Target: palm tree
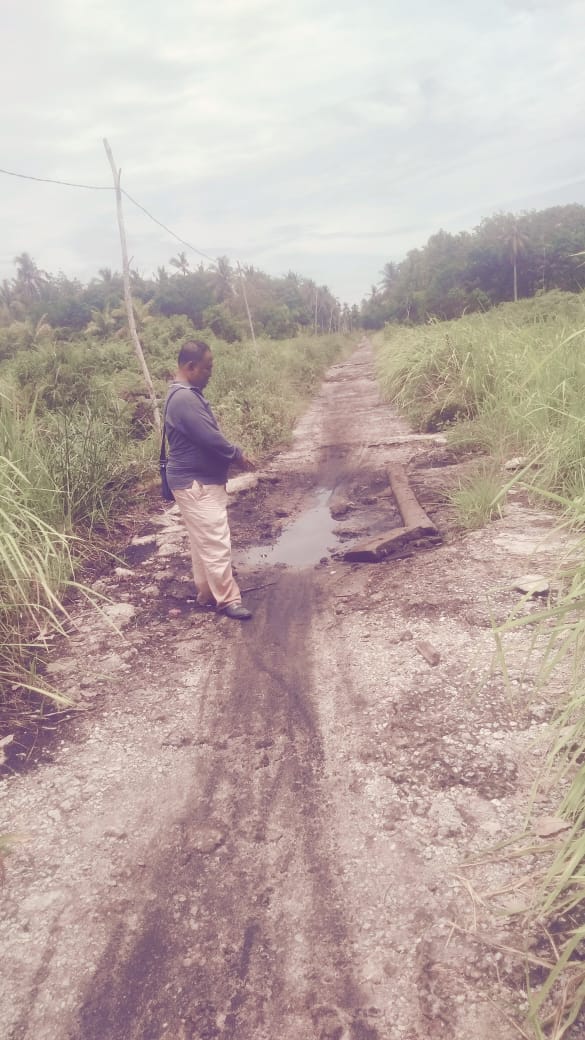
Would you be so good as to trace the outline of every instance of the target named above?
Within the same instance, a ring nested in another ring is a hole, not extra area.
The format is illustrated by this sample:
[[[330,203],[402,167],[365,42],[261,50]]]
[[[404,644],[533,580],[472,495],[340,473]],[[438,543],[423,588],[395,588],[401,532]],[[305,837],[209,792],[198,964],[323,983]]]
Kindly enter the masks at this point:
[[[135,324],[138,331],[142,331],[145,325],[152,320],[152,309],[153,301],[144,302],[139,298],[133,298],[132,303],[134,314]],[[125,307],[121,306],[113,308],[111,313],[113,318],[119,320],[119,328],[118,335],[126,335],[125,325],[126,313]]]
[[[0,304],[8,309],[10,308],[14,298],[14,283],[7,280],[8,279],[3,279],[0,285]]]
[[[18,293],[25,301],[29,303],[40,296],[42,288],[46,283],[47,277],[45,273],[40,270],[32,258],[28,253],[24,252],[16,257],[14,261],[17,267],[17,276],[15,282],[15,286]]]
[[[396,264],[392,262],[386,262],[382,271],[382,279],[380,285],[384,293],[388,293],[395,283],[398,273],[398,268]]]
[[[100,340],[106,340],[112,336],[119,329],[120,325],[116,315],[112,312],[109,302],[102,311],[95,307],[91,307],[91,319],[86,328],[86,333]],[[120,308],[115,308],[118,313]]]
[[[233,272],[228,258],[224,256],[217,258],[215,273],[215,289],[218,301],[222,302],[236,294],[233,284]]]
[[[169,264],[179,270],[185,277],[189,272],[189,261],[185,252],[180,252],[177,256],[170,259]]]

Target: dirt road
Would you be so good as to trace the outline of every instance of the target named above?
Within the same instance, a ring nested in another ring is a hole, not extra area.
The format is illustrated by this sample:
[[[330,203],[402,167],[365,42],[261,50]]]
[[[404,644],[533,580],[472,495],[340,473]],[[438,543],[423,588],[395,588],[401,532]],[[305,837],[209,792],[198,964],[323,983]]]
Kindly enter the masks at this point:
[[[511,504],[505,519],[475,535],[455,535],[441,493],[459,472],[440,440],[417,438],[378,397],[367,344],[348,361],[331,370],[318,398],[297,428],[292,448],[272,461],[256,485],[234,496],[232,527],[239,576],[255,618],[244,626],[194,608],[182,529],[175,515],[161,510],[129,548],[125,567],[106,576],[98,587],[113,600],[103,613],[80,608],[71,642],[55,649],[50,671],[88,711],[61,730],[37,766],[1,784],[2,830],[19,834],[2,889],[0,1019],[5,1040],[452,1040],[509,1040],[517,1035],[507,1016],[523,1011],[522,962],[504,949],[520,941],[505,918],[499,918],[484,893],[521,887],[527,861],[488,862],[485,851],[523,828],[529,791],[548,736],[549,705],[525,672],[522,634],[510,646],[511,695],[493,669],[490,614],[503,618],[519,597],[509,586],[518,573],[553,569],[561,549],[547,518]],[[353,566],[330,556],[326,548],[400,522],[386,488],[385,467],[391,460],[407,463],[420,498],[446,536],[444,546],[408,559]],[[421,639],[438,648],[442,660],[433,668],[416,649]],[[288,536],[295,567],[277,561],[280,532]],[[310,509],[314,539],[293,526]],[[328,507],[342,518],[334,532]]]

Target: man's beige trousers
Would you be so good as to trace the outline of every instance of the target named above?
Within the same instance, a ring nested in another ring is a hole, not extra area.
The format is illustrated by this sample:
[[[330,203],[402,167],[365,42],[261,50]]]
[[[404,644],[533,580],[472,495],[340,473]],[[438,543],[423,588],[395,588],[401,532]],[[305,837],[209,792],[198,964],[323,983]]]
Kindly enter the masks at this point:
[[[241,594],[232,572],[230,531],[227,516],[227,492],[223,485],[205,484],[194,481],[190,488],[174,491],[175,499],[187,529],[191,553],[194,579],[197,590],[197,601],[201,605],[211,602],[213,598],[219,608],[241,601]]]

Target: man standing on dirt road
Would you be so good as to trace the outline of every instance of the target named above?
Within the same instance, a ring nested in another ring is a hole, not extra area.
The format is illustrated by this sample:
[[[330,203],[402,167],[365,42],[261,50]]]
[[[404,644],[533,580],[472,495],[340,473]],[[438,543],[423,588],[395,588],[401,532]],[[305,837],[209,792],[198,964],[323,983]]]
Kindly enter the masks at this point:
[[[247,620],[253,616],[242,604],[240,591],[232,572],[230,531],[228,526],[226,481],[230,464],[248,472],[256,468],[254,462],[224,437],[203,392],[211,376],[213,365],[212,351],[204,341],[190,340],[184,343],[179,352],[177,377],[170,386],[165,405],[165,428],[169,446],[167,478],[188,532],[198,604],[202,606],[215,605],[217,610],[235,620]]]

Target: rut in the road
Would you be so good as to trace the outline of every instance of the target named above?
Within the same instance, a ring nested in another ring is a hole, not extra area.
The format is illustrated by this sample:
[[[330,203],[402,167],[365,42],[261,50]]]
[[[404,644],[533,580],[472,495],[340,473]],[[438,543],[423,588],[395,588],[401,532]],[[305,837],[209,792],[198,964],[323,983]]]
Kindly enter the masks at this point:
[[[355,1040],[378,1040],[378,1030],[360,1010],[360,994],[354,976],[335,859],[328,837],[321,786],[323,752],[308,635],[315,603],[314,583],[311,574],[282,574],[255,619],[253,640],[238,632],[215,688],[206,690],[205,732],[200,735],[206,751],[205,766],[196,771],[183,818],[173,822],[164,854],[148,866],[148,886],[155,895],[138,921],[120,922],[87,989],[74,1040],[157,1040],[161,1038],[255,1038],[288,1036],[295,1019],[300,1030],[311,1019],[319,1037],[341,1036],[343,1027],[336,1008],[341,1008]]]

